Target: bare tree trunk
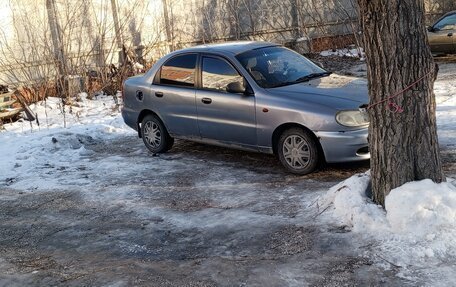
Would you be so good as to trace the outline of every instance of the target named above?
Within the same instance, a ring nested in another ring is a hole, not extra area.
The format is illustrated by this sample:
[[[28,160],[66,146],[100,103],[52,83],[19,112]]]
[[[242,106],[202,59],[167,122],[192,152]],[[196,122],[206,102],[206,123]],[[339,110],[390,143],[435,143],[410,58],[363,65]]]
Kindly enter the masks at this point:
[[[169,17],[168,10],[169,6],[168,8],[167,0],[162,0],[163,9],[163,13],[165,25],[165,29],[166,33],[167,41],[169,45],[170,52],[173,51],[174,51],[174,42],[173,35],[171,35],[171,23]]]
[[[115,0],[111,0],[111,4],[113,19],[115,32],[116,38],[117,48],[121,49],[119,53],[119,59],[121,64],[124,64],[126,56],[123,47],[124,47],[122,37],[121,28],[120,28],[118,12],[117,5],[117,1]]]
[[[113,19],[115,32],[116,38],[117,46],[119,49],[123,47],[123,43],[120,28],[119,19],[118,15],[117,4],[116,0],[111,0],[111,4]]]
[[[445,180],[441,164],[437,135],[435,109],[436,105],[433,87],[437,72],[427,41],[424,19],[424,7],[423,0],[358,0],[367,60],[370,102],[369,111],[370,120],[369,137],[371,156],[371,170],[373,194],[374,201],[384,206],[385,197],[393,189],[407,182],[429,178],[438,183]],[[400,95],[391,99],[387,97],[398,94]],[[400,92],[410,86],[404,93]]]
[[[46,6],[48,17],[49,26],[51,31],[51,36],[53,44],[54,50],[54,55],[57,61],[58,73],[59,73],[57,81],[58,92],[61,97],[61,108],[62,110],[64,127],[66,128],[66,115],[65,106],[69,100],[69,92],[67,83],[67,74],[68,72],[66,59],[64,55],[63,41],[56,13],[55,0],[46,0]]]
[[[301,10],[299,0],[292,0],[290,3],[291,14],[292,18],[292,22],[291,22],[293,30],[293,36],[296,41],[300,36],[301,38],[301,22],[300,15],[299,11]]]
[[[55,0],[46,0],[46,6],[48,17],[49,26],[50,28],[52,41],[54,49],[54,55],[57,61],[59,76],[61,77],[65,76],[67,71],[66,60],[64,54],[61,35],[60,30],[57,19],[56,12],[55,4]]]

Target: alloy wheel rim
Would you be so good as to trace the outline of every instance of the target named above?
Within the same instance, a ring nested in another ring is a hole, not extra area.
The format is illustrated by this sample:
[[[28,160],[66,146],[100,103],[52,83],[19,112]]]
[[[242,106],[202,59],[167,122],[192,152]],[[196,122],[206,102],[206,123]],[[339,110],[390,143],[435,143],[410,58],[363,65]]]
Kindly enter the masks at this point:
[[[145,124],[144,135],[147,142],[150,145],[154,148],[157,148],[161,143],[161,132],[159,127],[157,123],[150,121]]]
[[[302,169],[308,166],[310,162],[311,154],[310,156],[310,151],[308,143],[302,136],[296,135],[289,135],[285,140],[282,149],[283,155],[287,164],[291,167],[295,169]]]

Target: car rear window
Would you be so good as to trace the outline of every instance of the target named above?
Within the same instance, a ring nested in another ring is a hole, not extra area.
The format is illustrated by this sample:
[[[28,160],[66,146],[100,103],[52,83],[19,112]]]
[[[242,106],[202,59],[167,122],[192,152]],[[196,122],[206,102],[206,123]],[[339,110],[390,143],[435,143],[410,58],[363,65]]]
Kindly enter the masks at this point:
[[[184,55],[181,55],[174,57],[169,60],[162,66],[160,76],[160,84],[177,86],[190,87],[194,87],[195,83],[195,71],[197,55],[195,54],[188,54]]]

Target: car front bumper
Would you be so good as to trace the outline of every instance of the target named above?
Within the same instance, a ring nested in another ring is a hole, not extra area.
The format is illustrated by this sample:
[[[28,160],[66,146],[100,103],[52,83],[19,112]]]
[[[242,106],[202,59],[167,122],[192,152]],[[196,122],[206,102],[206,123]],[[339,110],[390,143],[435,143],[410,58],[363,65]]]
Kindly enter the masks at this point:
[[[366,160],[370,158],[370,154],[368,150],[368,128],[358,130],[341,132],[316,132],[315,134],[319,139],[324,152],[326,161],[330,163]]]

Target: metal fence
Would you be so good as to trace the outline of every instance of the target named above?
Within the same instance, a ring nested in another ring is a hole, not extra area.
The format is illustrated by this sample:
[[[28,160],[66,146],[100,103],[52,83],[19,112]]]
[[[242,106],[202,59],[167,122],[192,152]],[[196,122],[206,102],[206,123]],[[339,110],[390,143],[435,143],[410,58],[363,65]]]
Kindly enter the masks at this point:
[[[282,43],[303,53],[318,51],[330,48],[338,48],[342,45],[351,44],[362,45],[358,23],[356,0],[196,0],[153,0],[144,14],[132,13],[128,6],[133,0],[119,4],[119,11],[126,13],[120,26],[121,38],[126,46],[130,48],[138,62],[152,62],[170,50],[202,43],[236,40],[262,40]],[[82,75],[91,70],[105,70],[111,64],[117,65],[121,48],[113,41],[117,41],[113,31],[104,35],[94,35],[95,25],[90,17],[98,11],[92,11],[82,23],[77,25],[61,37],[70,41],[64,53],[70,65],[68,73]],[[10,61],[0,61],[0,81],[5,84],[16,85],[38,82],[59,76],[57,71],[52,49],[45,47],[43,51],[34,49],[36,56],[31,60],[20,55]],[[456,0],[426,0],[427,19],[428,25],[445,12],[456,8]],[[30,35],[15,35],[23,42],[16,44],[34,47],[41,43],[28,43]],[[112,18],[107,19],[106,27],[113,27]],[[78,30],[92,27],[86,35]],[[145,20],[150,19],[155,25],[148,25]],[[99,44],[103,39],[109,43]],[[35,32],[46,34],[45,27],[43,31]],[[64,19],[66,23],[71,23],[69,19]],[[27,31],[22,28],[15,31]],[[112,48],[105,49],[106,45]]]

